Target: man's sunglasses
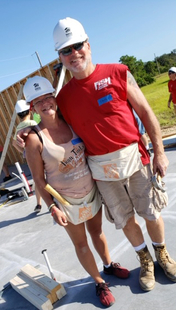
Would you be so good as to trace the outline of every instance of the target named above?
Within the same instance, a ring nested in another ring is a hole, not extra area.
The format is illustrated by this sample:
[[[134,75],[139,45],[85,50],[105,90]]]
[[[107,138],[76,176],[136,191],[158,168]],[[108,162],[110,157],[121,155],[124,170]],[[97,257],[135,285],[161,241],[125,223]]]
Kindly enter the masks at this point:
[[[172,71],[169,71],[168,75],[169,74],[170,75],[176,73]]]
[[[83,48],[84,44],[85,41],[81,42],[74,44],[73,45],[62,49],[63,50],[58,51],[59,56],[61,53],[63,56],[67,56],[72,54],[72,49],[76,50],[77,51],[81,50]]]

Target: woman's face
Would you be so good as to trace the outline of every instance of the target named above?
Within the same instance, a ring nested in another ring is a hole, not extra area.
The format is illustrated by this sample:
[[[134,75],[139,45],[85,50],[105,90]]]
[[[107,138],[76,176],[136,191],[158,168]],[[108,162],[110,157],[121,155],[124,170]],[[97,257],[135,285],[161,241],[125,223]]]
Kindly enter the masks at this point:
[[[53,113],[55,113],[57,109],[57,106],[55,96],[54,98],[53,94],[46,94],[34,99],[33,102],[33,108],[34,112],[35,112],[41,115],[45,114],[46,115]]]

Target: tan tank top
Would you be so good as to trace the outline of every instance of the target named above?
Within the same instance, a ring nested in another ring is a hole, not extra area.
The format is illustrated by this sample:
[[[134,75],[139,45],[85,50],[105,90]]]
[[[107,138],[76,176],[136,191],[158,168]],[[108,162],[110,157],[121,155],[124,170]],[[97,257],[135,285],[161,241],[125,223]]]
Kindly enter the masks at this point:
[[[69,197],[79,198],[83,197],[88,194],[91,190],[93,186],[94,182],[92,178],[91,173],[88,166],[86,161],[84,152],[85,148],[84,144],[80,138],[71,129],[73,136],[71,140],[67,143],[59,145],[57,145],[47,138],[38,125],[35,127],[40,134],[42,138],[43,142],[42,159],[43,159],[47,182],[62,195],[66,195]]]

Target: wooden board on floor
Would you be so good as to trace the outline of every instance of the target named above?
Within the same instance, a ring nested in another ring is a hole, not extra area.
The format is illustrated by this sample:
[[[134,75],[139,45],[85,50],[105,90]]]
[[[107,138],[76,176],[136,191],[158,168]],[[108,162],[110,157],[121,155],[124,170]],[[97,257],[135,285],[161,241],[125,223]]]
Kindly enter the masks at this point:
[[[67,294],[64,287],[56,281],[55,281],[43,273],[39,270],[29,264],[22,267],[20,271],[14,278],[10,280],[10,282],[13,288],[36,307],[41,310],[49,310],[53,309],[52,304]]]
[[[35,282],[41,287],[48,291],[51,294],[55,300],[56,301],[66,295],[66,292],[63,286],[56,281],[46,275],[39,270],[35,268],[29,264],[28,264],[21,268],[21,272]]]
[[[34,285],[33,281],[29,282],[31,281],[22,277],[17,274],[14,278],[10,280],[10,282],[14,290],[15,290],[26,299],[36,307],[37,309],[42,310],[52,310],[53,308],[51,301],[47,298],[46,293],[46,291],[43,292],[42,289],[37,286]]]

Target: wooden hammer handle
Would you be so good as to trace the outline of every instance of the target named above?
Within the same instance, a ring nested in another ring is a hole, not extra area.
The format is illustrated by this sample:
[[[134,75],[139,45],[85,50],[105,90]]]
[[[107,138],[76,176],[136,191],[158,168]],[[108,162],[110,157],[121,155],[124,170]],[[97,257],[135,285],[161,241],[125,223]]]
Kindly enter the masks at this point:
[[[66,206],[71,205],[67,202],[69,201],[67,201],[53,188],[48,184],[45,186],[45,190],[48,192],[62,204],[64,205],[68,205]]]

